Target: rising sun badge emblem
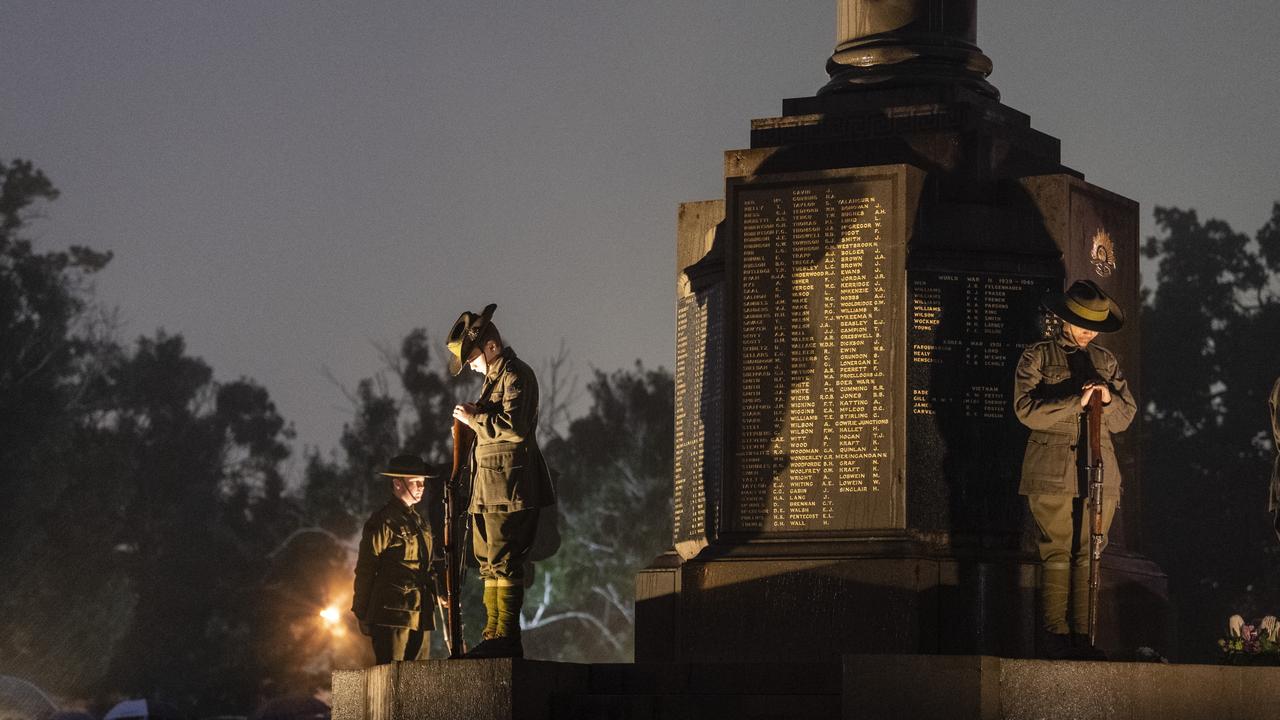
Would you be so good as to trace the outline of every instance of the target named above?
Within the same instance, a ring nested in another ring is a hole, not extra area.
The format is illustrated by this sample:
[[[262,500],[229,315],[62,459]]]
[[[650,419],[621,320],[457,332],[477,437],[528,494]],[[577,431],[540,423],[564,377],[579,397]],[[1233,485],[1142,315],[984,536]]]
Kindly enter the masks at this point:
[[[1104,229],[1100,229],[1092,236],[1090,258],[1094,269],[1098,276],[1106,278],[1115,271],[1115,253],[1112,239]]]

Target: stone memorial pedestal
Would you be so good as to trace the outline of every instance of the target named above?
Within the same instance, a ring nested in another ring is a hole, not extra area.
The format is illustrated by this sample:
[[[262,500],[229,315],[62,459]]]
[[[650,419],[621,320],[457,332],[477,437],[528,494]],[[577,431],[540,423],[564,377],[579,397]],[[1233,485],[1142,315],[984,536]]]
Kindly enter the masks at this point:
[[[638,576],[637,659],[647,661],[805,660],[863,652],[991,654],[1017,658],[1035,655],[1038,571],[1032,524],[1017,490],[1027,431],[1012,414],[1012,373],[1023,348],[1057,331],[1040,299],[1072,279],[1093,279],[1130,315],[1124,331],[1097,340],[1117,354],[1139,399],[1138,204],[1089,183],[1060,162],[1058,140],[1032,129],[1029,117],[1002,104],[985,78],[991,63],[977,49],[975,3],[925,0],[892,4],[841,0],[841,40],[829,66],[833,81],[816,96],[784,101],[782,116],[753,121],[750,147],[724,154],[725,198],[681,205],[677,230],[676,428],[673,549]],[[1120,657],[1142,644],[1167,649],[1167,591],[1162,571],[1140,554],[1141,477],[1134,445],[1138,423],[1115,439],[1126,489],[1105,564],[1100,646]]]

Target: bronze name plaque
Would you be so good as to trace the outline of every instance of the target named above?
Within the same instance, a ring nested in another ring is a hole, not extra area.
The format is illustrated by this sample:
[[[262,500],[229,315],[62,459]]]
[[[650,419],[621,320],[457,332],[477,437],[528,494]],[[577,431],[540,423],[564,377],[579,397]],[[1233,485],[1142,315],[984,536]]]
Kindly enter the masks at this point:
[[[895,176],[879,173],[798,181],[746,181],[730,185],[732,313],[736,315],[736,335],[727,375],[737,381],[729,420],[737,425],[730,456],[734,481],[725,516],[729,530],[744,533],[801,533],[895,527],[900,521],[892,458],[894,431],[894,347],[899,345],[893,317],[899,316],[902,241],[899,218],[895,218]]]
[[[681,553],[691,556],[714,536],[718,523],[717,512],[720,495],[721,457],[723,338],[723,283],[717,283],[697,294],[688,294],[678,299],[675,374],[675,423],[673,519],[674,542]]]

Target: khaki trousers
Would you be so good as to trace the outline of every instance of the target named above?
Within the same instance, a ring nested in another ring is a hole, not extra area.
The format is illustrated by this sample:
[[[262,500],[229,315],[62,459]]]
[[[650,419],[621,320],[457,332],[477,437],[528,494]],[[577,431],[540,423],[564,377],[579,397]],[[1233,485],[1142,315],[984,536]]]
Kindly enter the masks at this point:
[[[1087,499],[1065,495],[1027,495],[1028,504],[1039,531],[1038,548],[1042,566],[1040,593],[1043,627],[1048,632],[1058,634],[1072,633],[1084,634],[1088,632],[1088,595],[1090,518],[1091,506]],[[1103,548],[1107,545],[1109,531],[1118,503],[1118,491],[1111,489],[1103,495]]]
[[[539,508],[534,508],[508,513],[492,513],[474,514],[473,550],[479,565],[479,574],[483,579],[496,581],[495,585],[525,585],[529,554],[538,528]]]

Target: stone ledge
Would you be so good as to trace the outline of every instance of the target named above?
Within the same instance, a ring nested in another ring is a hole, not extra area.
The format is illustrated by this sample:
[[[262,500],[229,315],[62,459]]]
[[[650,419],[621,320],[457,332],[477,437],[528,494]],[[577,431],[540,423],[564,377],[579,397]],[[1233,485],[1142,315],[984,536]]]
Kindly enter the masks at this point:
[[[1216,719],[1249,720],[1280,717],[1280,668],[1021,660],[982,656],[901,655],[854,655],[843,657],[842,668],[835,663],[671,663],[590,665],[521,660],[438,660],[392,664],[333,674],[333,720],[428,720],[460,718],[471,720],[570,720],[605,717],[629,720],[686,720],[690,718],[762,718],[801,717],[818,720],[844,716],[847,720],[1197,720]]]
[[[1202,720],[1213,718],[1248,720],[1280,717],[1280,670],[1269,668],[1161,664],[1015,660],[981,656],[860,655],[844,657],[843,717],[847,720],[881,720],[904,718],[919,720]]]
[[[333,720],[490,720],[517,718],[524,720],[546,720],[550,719],[553,698],[587,694],[589,687],[589,665],[508,659],[485,660],[434,660],[392,663],[361,670],[333,672]]]

